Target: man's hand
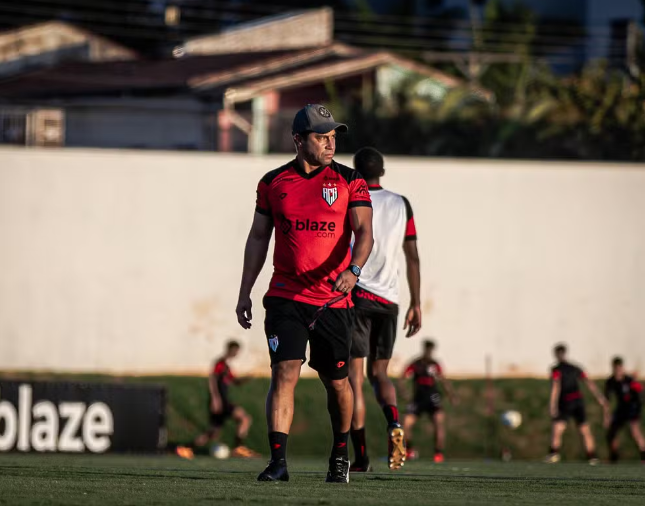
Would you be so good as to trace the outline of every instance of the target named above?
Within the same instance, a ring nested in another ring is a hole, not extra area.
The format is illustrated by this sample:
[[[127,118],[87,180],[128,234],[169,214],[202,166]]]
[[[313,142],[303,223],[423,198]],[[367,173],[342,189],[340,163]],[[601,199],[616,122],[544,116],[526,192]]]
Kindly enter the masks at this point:
[[[550,415],[552,419],[556,419],[559,413],[558,414],[558,410],[557,406],[552,404],[550,407]]]
[[[348,269],[340,274],[337,279],[332,290],[337,291],[344,293],[350,293],[356,284],[359,279]]]
[[[251,329],[252,311],[252,302],[249,296],[240,296],[236,309],[236,313],[239,324],[245,329]]]
[[[603,412],[603,424],[605,429],[609,428],[611,424],[611,414],[609,409],[604,407]]]
[[[405,330],[408,329],[406,337],[411,337],[418,333],[421,328],[421,311],[420,306],[410,306],[407,312],[403,329]]]
[[[223,408],[222,401],[220,397],[218,396],[214,396],[211,398],[210,409],[213,414],[219,414],[222,412]]]

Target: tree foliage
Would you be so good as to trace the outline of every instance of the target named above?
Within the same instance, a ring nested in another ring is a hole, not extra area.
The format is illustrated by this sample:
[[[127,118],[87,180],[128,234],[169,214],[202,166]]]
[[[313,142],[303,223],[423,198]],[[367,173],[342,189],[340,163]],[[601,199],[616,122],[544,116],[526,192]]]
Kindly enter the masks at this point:
[[[572,76],[560,78],[548,66],[531,56],[532,47],[540,37],[539,25],[530,11],[519,4],[509,6],[497,0],[485,2],[482,35],[483,48],[501,41],[491,39],[495,26],[512,20],[520,29],[507,34],[504,41],[516,54],[524,56],[517,62],[491,65],[481,79],[481,86],[490,93],[486,99],[467,84],[450,90],[441,98],[431,98],[418,93],[419,83],[412,78],[402,83],[393,100],[383,101],[366,111],[359,106],[347,106],[344,111],[346,118],[358,126],[345,149],[352,150],[366,144],[377,146],[386,153],[425,156],[495,157],[515,158],[645,161],[645,78],[641,75],[636,77],[611,69],[606,61],[592,62]]]

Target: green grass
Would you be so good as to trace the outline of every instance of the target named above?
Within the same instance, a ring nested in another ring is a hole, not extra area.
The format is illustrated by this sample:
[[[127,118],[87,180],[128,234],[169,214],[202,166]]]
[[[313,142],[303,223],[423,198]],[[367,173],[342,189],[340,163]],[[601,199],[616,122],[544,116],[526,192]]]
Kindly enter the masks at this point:
[[[353,477],[349,486],[324,484],[325,459],[310,460],[292,459],[290,463],[291,483],[259,483],[254,479],[265,463],[261,461],[218,461],[205,457],[186,462],[175,457],[34,455],[0,454],[0,505],[110,505],[221,504],[225,502],[234,504],[355,505],[476,505],[543,505],[553,503],[569,506],[582,505],[642,505],[645,494],[645,467],[635,465],[591,466],[580,464],[547,465],[538,463],[516,463],[457,461],[436,465],[422,461],[408,463],[402,472],[389,472],[383,462],[377,462],[373,473]]]
[[[471,459],[498,458],[502,446],[510,447],[516,459],[538,460],[546,454],[549,446],[550,420],[548,416],[549,381],[537,379],[501,379],[492,381],[492,390],[487,391],[486,381],[473,379],[453,382],[460,401],[457,406],[446,405],[447,425],[447,438],[446,453],[449,458]],[[64,380],[96,382],[132,382],[164,385],[168,391],[167,422],[169,442],[182,444],[188,443],[207,426],[207,386],[205,378],[173,376],[145,377],[114,377],[97,375],[41,374],[22,373],[20,379]],[[289,442],[290,456],[326,456],[332,440],[329,418],[326,410],[325,391],[318,379],[302,378],[296,390],[296,409]],[[268,378],[254,378],[245,385],[231,389],[232,400],[245,408],[255,418],[247,443],[249,447],[264,454],[268,453],[264,407]],[[370,388],[366,383],[367,417],[366,425],[369,454],[383,454],[386,450],[386,441],[383,435],[385,420]],[[590,396],[586,395],[588,417],[602,458],[608,457],[601,420],[600,409]],[[585,456],[579,438],[572,424],[565,434],[562,457],[567,461],[578,461]],[[414,430],[413,440],[423,456],[432,455],[432,427],[424,417]],[[498,414],[509,409],[516,409],[523,414],[523,423],[517,431],[509,431],[500,426]],[[636,460],[639,455],[626,430],[621,435],[621,457],[627,460]],[[223,434],[223,441],[231,445],[234,439],[234,427],[228,423]],[[399,407],[404,413],[405,405],[401,397]],[[489,410],[489,394],[492,399],[492,414]]]

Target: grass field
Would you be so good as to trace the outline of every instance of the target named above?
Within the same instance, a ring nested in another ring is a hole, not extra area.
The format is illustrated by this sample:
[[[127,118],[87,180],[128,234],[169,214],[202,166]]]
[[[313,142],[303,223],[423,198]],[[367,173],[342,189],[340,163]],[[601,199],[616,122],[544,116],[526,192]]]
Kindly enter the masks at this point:
[[[550,421],[548,415],[549,381],[536,379],[499,379],[492,382],[494,413],[488,414],[486,384],[484,380],[461,380],[453,382],[461,403],[457,406],[445,405],[448,423],[447,457],[455,459],[479,459],[500,457],[501,446],[510,446],[515,458],[521,460],[538,460],[546,455],[549,445]],[[168,392],[167,418],[168,438],[171,443],[187,444],[207,426],[207,394],[206,379],[201,377],[162,376],[156,377],[115,377],[92,375],[47,375],[22,373],[19,379],[64,380],[95,382],[129,382],[165,385]],[[318,379],[302,378],[296,390],[296,410],[290,434],[290,453],[291,457],[323,456],[327,453],[332,437],[326,406],[324,389]],[[232,389],[232,400],[245,408],[255,418],[246,445],[267,455],[266,425],[264,421],[265,398],[268,387],[268,378],[255,378],[241,387]],[[372,454],[381,454],[387,450],[383,434],[385,420],[370,388],[366,383],[368,451]],[[601,458],[608,458],[598,405],[585,392],[589,420],[596,438]],[[564,435],[563,458],[570,463],[584,457],[579,438],[572,426]],[[423,457],[432,454],[432,426],[427,423],[419,423],[415,429],[413,436],[415,444]],[[515,431],[505,431],[498,422],[500,413],[509,408],[522,412],[523,420],[521,427]],[[639,456],[626,431],[622,432],[621,458],[634,461]],[[233,444],[234,426],[227,423],[223,436],[224,443]],[[399,408],[404,409],[403,397]]]
[[[437,465],[421,461],[407,463],[404,472],[389,472],[384,462],[377,462],[373,473],[353,477],[349,486],[324,484],[325,463],[323,459],[314,460],[294,459],[290,461],[291,482],[287,483],[257,483],[254,478],[264,465],[264,461],[219,461],[206,457],[186,461],[170,456],[161,457],[30,455],[0,454],[0,505],[100,505],[231,504],[368,505],[458,505],[471,504],[494,505],[543,505],[552,503],[562,505],[643,505],[645,501],[645,467],[641,465],[591,466],[583,464],[548,465],[537,463],[516,463],[457,461]]]

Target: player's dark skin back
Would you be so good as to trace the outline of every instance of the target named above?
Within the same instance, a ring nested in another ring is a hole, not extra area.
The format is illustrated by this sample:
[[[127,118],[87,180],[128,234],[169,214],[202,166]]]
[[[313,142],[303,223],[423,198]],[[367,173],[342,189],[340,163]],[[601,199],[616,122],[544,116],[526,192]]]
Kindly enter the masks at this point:
[[[560,379],[560,393],[559,402],[566,402],[578,399],[582,399],[582,393],[580,387],[580,380],[585,378],[585,374],[580,367],[579,367],[567,362],[561,362],[552,368],[552,377]]]
[[[632,376],[626,375],[621,380],[617,380],[614,375],[608,378],[605,384],[605,395],[609,400],[613,394],[617,400],[616,411],[626,410],[630,408],[640,408],[642,401],[640,392],[641,388],[636,387],[638,384]]]

